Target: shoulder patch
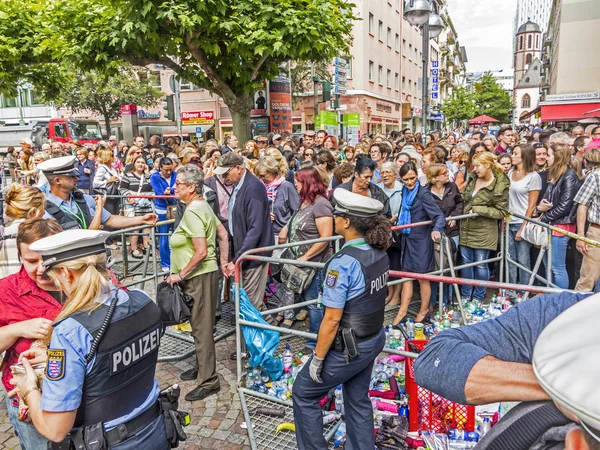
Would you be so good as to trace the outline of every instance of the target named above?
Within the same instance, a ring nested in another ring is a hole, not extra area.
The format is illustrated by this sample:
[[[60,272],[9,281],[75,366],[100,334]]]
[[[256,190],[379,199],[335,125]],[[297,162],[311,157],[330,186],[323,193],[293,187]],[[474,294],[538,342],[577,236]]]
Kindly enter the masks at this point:
[[[46,378],[51,381],[55,381],[59,380],[63,378],[65,374],[65,369],[66,353],[64,349],[47,349],[47,358],[48,358],[46,370]]]
[[[328,270],[325,281],[325,286],[329,288],[333,288],[337,285],[337,281],[339,274],[339,272],[334,270]]]

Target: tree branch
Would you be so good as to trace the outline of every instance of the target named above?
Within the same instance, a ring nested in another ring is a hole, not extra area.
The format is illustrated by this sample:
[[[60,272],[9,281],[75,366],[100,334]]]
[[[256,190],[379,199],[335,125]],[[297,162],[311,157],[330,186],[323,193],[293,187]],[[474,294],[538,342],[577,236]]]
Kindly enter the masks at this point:
[[[214,91],[222,97],[228,105],[235,103],[237,96],[228,84],[223,80],[209,61],[205,52],[195,44],[192,40],[197,37],[195,32],[194,34],[185,34],[185,43],[191,54],[198,63],[208,79],[213,83]]]
[[[270,55],[270,52],[265,52],[261,58],[253,65],[254,70],[251,76],[251,81],[255,81],[259,71],[262,66],[266,60]]]
[[[123,59],[133,65],[141,66],[143,67],[152,64],[161,64],[171,69],[180,76],[183,72],[183,68],[178,64],[170,58],[166,57],[161,57],[153,59],[146,57],[136,57],[128,55],[123,57]]]

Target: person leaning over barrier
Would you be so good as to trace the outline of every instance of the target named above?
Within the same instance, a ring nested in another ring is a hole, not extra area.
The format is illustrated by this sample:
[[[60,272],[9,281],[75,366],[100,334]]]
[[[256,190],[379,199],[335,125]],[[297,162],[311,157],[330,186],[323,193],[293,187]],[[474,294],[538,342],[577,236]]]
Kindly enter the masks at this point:
[[[181,380],[197,380],[198,386],[185,396],[188,401],[200,400],[219,391],[220,387],[216,369],[216,359],[213,329],[217,304],[219,299],[218,280],[218,264],[215,246],[217,236],[219,240],[221,267],[226,266],[228,259],[228,238],[227,231],[216,216],[208,202],[203,198],[204,176],[202,169],[193,165],[187,165],[180,168],[177,174],[176,187],[177,197],[187,205],[181,221],[170,238],[171,252],[171,274],[166,281],[170,284],[180,283],[184,293],[192,297],[194,301],[191,319],[192,335],[195,341],[196,355],[195,367],[181,374]]]
[[[294,384],[293,406],[297,441],[299,449],[324,450],[329,447],[323,435],[322,411],[319,402],[329,390],[341,384],[343,388],[345,416],[347,431],[346,450],[369,450],[374,448],[374,430],[373,413],[368,394],[369,386],[374,360],[383,349],[385,342],[383,327],[389,265],[389,260],[385,251],[390,245],[390,225],[388,220],[380,214],[383,204],[377,200],[363,196],[338,188],[332,193],[337,205],[334,212],[335,222],[335,231],[345,239],[344,247],[328,261],[323,271],[324,278],[322,300],[325,310],[323,320],[320,327],[315,351],[310,360],[299,373]]]
[[[587,303],[600,301],[600,295],[564,293],[537,296],[512,308],[497,318],[472,325],[444,331],[431,340],[416,360],[414,367],[415,381],[421,386],[448,399],[462,404],[481,405],[497,402],[523,402],[508,413],[478,445],[477,449],[523,450],[531,448],[551,428],[556,440],[564,439],[565,430],[559,428],[572,423],[558,411],[536,377],[533,364],[536,356],[534,349],[541,333],[551,322],[583,301]],[[561,328],[560,337],[566,345],[584,348],[597,362],[597,354],[594,349],[598,341],[595,335],[589,335],[595,328],[579,321]],[[571,365],[573,370],[583,374],[585,367],[580,368],[572,357],[565,366]],[[574,392],[583,392],[574,380],[565,378]],[[597,384],[597,370],[587,372]],[[586,390],[585,395],[593,395],[596,391],[595,387]],[[559,353],[564,346],[556,346],[555,350]],[[540,446],[534,448],[564,448]],[[596,320],[596,314],[591,319]]]

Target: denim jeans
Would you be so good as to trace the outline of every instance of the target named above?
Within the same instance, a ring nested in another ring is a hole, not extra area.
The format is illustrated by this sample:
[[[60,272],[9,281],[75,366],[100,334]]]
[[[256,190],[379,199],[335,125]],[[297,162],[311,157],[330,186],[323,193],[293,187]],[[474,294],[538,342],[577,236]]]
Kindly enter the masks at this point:
[[[509,247],[508,251],[511,259],[518,262],[526,268],[531,269],[530,251],[531,247],[531,243],[522,239],[519,241],[516,240],[516,235],[522,224],[509,224]],[[519,282],[521,284],[528,284],[530,276],[530,274],[524,270],[516,267],[514,264],[509,264],[509,282],[515,284]],[[517,280],[517,273],[518,275],[518,281]]]
[[[16,435],[19,439],[21,450],[31,450],[46,449],[47,447],[48,440],[41,435],[36,429],[34,425],[29,423],[18,420],[18,407],[13,405],[11,399],[7,397],[7,408],[10,422]]]
[[[167,234],[171,231],[173,231],[173,224],[167,225],[161,225],[157,227],[157,232],[165,234],[158,236],[159,251],[161,263],[161,268],[164,270],[168,270],[170,267],[170,252],[169,237]],[[166,220],[166,214],[157,213],[159,223]]]
[[[308,306],[307,308],[309,320],[309,328],[308,332],[311,333],[318,334],[322,320],[323,320],[324,310],[322,304],[317,303]],[[300,296],[302,302],[313,300],[318,298],[320,293],[322,282],[322,271],[318,269],[310,285],[304,290]],[[316,347],[316,340],[310,339],[307,342],[306,346],[313,349]]]
[[[569,278],[566,266],[566,256],[568,244],[570,238],[566,236],[552,236],[551,239],[552,258],[551,265],[553,279],[552,282],[560,288],[565,289],[569,289]],[[547,252],[544,255],[544,264],[547,268]]]
[[[485,260],[489,258],[490,250],[484,249],[477,249],[466,246],[460,246],[461,264],[467,264]],[[490,276],[487,262],[473,267],[465,268],[461,270],[461,278],[474,279],[488,281]],[[468,285],[461,285],[461,297],[468,300],[472,297],[476,300],[480,301],[484,299],[486,294],[486,287],[475,287]]]

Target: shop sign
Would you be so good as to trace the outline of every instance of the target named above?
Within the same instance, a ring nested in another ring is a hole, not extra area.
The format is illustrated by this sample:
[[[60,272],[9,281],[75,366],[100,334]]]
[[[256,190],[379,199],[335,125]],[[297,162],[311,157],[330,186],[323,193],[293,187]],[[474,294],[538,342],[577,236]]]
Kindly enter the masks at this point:
[[[199,111],[195,112],[182,112],[181,115],[182,122],[184,125],[195,124],[214,124],[214,117],[215,119],[214,111]]]

